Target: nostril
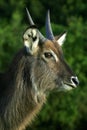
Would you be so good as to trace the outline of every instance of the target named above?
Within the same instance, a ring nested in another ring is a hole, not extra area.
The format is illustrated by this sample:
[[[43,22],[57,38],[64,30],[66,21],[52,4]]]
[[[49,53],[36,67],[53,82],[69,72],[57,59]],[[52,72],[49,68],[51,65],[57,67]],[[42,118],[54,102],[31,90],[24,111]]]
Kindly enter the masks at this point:
[[[77,77],[72,76],[71,79],[72,83],[77,86],[79,83],[79,81]]]

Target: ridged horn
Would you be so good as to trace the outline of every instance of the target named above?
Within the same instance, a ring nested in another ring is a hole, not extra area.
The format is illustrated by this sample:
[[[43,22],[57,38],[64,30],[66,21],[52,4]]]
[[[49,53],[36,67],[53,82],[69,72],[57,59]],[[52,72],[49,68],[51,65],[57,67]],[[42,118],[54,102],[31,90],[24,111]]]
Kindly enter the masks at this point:
[[[36,27],[32,19],[32,18],[27,8],[26,7],[27,15],[28,15],[29,23],[30,23],[30,26],[35,26]],[[43,44],[45,40],[47,39],[39,32],[39,38],[40,38],[40,40]],[[39,31],[39,30],[38,31]]]
[[[27,8],[26,9],[27,13],[30,25],[30,26],[34,26],[35,25],[29,12]]]
[[[46,35],[47,39],[52,40],[54,40],[54,36],[52,30],[50,20],[50,13],[48,9],[46,19]]]
[[[43,35],[39,32],[40,41],[43,43],[47,40]]]

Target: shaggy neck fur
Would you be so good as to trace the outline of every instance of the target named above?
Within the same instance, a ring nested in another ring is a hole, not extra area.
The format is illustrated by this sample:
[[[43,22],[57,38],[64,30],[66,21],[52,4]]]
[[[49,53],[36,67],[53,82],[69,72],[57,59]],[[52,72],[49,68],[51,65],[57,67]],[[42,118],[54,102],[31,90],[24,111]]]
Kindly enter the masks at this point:
[[[41,107],[45,101],[45,96],[43,93],[40,98],[40,95],[35,95],[35,91],[32,87],[32,79],[30,75],[31,67],[33,65],[32,58],[31,56],[27,56],[24,50],[24,49],[17,54],[12,63],[12,64],[7,73],[3,74],[0,75],[0,81],[2,86],[0,86],[1,95],[0,96],[0,130],[24,130],[26,126],[30,123],[41,108]]]

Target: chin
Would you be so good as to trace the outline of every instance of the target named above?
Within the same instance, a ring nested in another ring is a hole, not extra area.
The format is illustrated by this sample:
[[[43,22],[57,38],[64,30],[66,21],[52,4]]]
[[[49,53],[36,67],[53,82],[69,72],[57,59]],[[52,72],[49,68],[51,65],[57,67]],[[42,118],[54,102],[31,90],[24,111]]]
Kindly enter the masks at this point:
[[[74,87],[70,85],[64,84],[62,84],[59,88],[58,86],[58,91],[69,91],[73,89],[74,89]]]

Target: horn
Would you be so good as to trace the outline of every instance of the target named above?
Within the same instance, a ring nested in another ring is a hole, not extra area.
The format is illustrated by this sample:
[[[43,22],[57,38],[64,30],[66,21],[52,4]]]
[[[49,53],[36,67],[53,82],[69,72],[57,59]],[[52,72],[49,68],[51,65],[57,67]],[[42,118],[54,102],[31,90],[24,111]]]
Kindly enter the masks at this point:
[[[47,40],[39,31],[39,37],[41,42],[43,43]]]
[[[26,7],[27,15],[28,15],[29,23],[30,23],[30,26],[35,26],[36,27],[27,8]],[[41,42],[44,42],[47,39],[39,32],[39,37]],[[39,30],[38,31],[39,31]]]
[[[50,40],[54,40],[54,36],[52,30],[50,20],[50,14],[49,10],[48,10],[46,18],[46,37]]]
[[[27,13],[30,25],[31,26],[35,25],[33,21],[29,12],[27,8],[26,9]]]

